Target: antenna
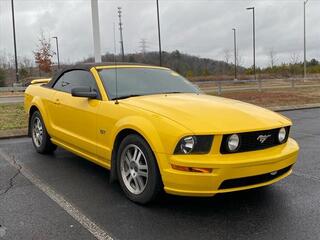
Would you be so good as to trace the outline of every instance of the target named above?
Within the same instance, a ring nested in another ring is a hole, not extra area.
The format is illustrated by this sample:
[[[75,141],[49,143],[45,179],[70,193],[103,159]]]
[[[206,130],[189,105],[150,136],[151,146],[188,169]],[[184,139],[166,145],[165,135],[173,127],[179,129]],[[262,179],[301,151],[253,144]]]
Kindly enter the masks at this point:
[[[117,67],[116,52],[117,54],[116,49],[116,40],[115,27],[115,23],[113,23],[113,27],[114,47],[114,57],[115,73],[115,94],[116,92],[115,104],[119,104],[118,99],[118,78]]]

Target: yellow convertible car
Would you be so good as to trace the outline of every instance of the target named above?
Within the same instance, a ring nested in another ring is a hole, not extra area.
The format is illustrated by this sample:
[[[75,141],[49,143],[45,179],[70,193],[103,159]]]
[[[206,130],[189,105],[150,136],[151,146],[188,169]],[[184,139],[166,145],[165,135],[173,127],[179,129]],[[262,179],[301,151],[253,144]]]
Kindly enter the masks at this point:
[[[297,157],[299,148],[296,142],[289,136],[291,121],[283,116],[268,110],[242,102],[203,94],[187,80],[175,72],[167,68],[132,64],[104,64],[86,64],[70,67],[58,73],[51,79],[36,80],[25,90],[25,109],[29,116],[29,134],[38,153],[52,153],[58,146],[110,170],[111,181],[118,180],[125,195],[134,202],[143,204],[153,200],[163,188],[166,193],[189,196],[212,196],[216,194],[259,187],[274,183],[286,177],[291,173]]]

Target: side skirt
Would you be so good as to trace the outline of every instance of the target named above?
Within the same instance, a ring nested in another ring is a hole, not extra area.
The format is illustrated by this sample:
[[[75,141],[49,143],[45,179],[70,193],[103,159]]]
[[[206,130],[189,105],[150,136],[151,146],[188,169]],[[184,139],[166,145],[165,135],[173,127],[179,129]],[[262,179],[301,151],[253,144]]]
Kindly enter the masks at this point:
[[[75,148],[75,147],[70,145],[66,143],[53,138],[51,138],[52,143],[53,143],[62,148],[73,153],[78,156],[82,157],[100,166],[109,170],[110,170],[111,166],[104,161],[88,153],[87,153]]]

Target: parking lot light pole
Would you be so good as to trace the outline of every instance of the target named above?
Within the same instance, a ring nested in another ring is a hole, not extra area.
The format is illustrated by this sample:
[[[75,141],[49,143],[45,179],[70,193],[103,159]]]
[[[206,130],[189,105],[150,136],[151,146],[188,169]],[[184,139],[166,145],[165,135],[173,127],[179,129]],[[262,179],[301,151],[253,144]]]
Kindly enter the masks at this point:
[[[252,10],[253,18],[253,68],[254,80],[256,80],[256,53],[255,44],[256,46],[255,39],[255,7],[250,7],[246,9],[248,10]],[[261,80],[259,80],[259,91],[261,91]]]
[[[58,38],[56,35],[55,37],[51,37],[55,39],[56,45],[57,57],[58,65],[58,69],[60,69],[60,62],[59,51]]]
[[[100,34],[99,18],[98,1],[99,0],[91,0],[91,4],[92,20],[93,34],[94,52],[94,58],[96,63],[100,63],[102,61],[101,54]]]
[[[306,53],[306,5],[309,0],[305,0],[304,3],[304,79],[306,78],[307,74],[307,68]]]
[[[11,0],[12,17],[13,29],[13,34],[14,50],[15,65],[15,69],[16,83],[20,82],[19,81],[19,79],[18,64],[17,54],[16,41],[16,37],[15,22],[14,5],[14,4],[13,0]]]
[[[237,50],[236,35],[236,30],[235,28],[231,29],[233,30],[234,36],[234,69],[235,77],[234,79],[236,82],[237,78]]]
[[[158,0],[156,0],[157,12],[157,16],[158,30],[158,34],[159,50],[159,65],[162,66],[162,55],[161,42],[161,38],[160,23],[159,8],[159,4]]]

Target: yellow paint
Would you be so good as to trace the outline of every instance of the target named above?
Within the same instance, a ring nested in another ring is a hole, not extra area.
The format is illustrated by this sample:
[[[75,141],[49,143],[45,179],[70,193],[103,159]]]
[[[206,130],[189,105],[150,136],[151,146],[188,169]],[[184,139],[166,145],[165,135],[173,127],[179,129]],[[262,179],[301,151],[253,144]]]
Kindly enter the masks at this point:
[[[32,79],[31,84],[36,84],[47,83],[52,79],[48,78],[45,78],[47,79],[39,79],[33,80]]]
[[[172,71],[171,74],[173,76],[178,77],[180,75],[177,73]]]
[[[55,144],[108,169],[111,169],[111,156],[115,140],[120,131],[127,129],[134,130],[146,139],[155,154],[160,171],[165,191],[172,194],[195,196],[211,196],[217,193],[240,190],[272,184],[289,175],[291,171],[280,177],[266,183],[225,190],[219,190],[219,185],[225,180],[263,174],[284,168],[295,163],[299,148],[297,143],[291,138],[284,144],[263,150],[231,154],[221,154],[219,150],[223,134],[237,133],[278,128],[292,125],[290,120],[278,114],[259,107],[233,100],[201,94],[160,94],[136,97],[120,100],[118,104],[109,100],[98,73],[97,69],[113,68],[116,66],[99,66],[90,70],[95,78],[103,100],[91,100],[73,97],[67,93],[60,92],[36,84],[29,86],[25,92],[25,109],[28,114],[33,105],[40,110],[49,134]],[[182,137],[196,134],[211,134],[215,136],[210,152],[204,155],[172,155],[177,143]],[[172,165],[213,170],[209,173],[191,172],[181,171],[172,168]],[[130,65],[119,65],[118,68],[149,68],[166,69],[161,67]]]

